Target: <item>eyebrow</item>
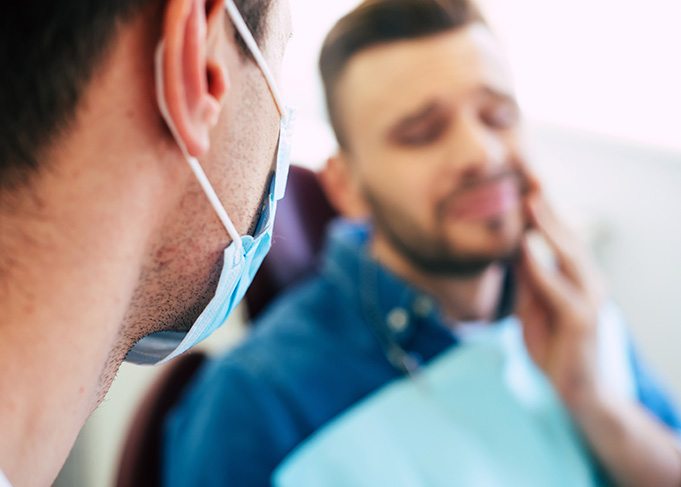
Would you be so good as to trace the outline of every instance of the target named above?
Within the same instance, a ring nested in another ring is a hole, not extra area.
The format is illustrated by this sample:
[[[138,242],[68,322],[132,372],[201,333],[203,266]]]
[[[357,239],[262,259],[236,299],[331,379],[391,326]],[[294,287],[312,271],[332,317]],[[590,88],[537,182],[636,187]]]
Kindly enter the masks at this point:
[[[442,111],[445,107],[443,102],[439,100],[432,100],[422,105],[396,122],[388,131],[389,136],[394,136],[402,130],[408,129],[413,125],[417,124]],[[509,92],[484,84],[477,91],[482,94],[489,96],[498,100],[510,103],[516,107],[519,107],[516,97]]]
[[[391,127],[388,131],[389,136],[393,137],[400,131],[407,129],[411,126],[419,123],[437,113],[442,111],[444,105],[439,101],[430,101],[402,118]]]

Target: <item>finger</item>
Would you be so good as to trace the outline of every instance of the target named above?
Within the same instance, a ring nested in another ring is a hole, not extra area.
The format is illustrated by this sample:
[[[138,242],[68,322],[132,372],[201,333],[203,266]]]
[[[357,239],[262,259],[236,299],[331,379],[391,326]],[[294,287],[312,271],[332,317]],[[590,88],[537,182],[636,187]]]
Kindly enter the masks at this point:
[[[536,318],[541,318],[540,323],[546,324],[550,327],[550,320],[548,320],[548,315],[552,309],[551,302],[547,303],[545,294],[538,290],[538,286],[533,275],[527,270],[527,265],[520,262],[515,269],[517,290],[516,293],[516,315],[524,321],[531,322],[536,322]]]
[[[516,315],[521,324],[525,345],[529,355],[540,368],[543,368],[546,362],[551,331],[549,328],[550,319],[549,321],[547,314],[539,305],[538,300],[534,297],[530,287],[521,281],[519,281],[517,299]]]
[[[537,204],[537,219],[542,222],[537,228],[554,251],[559,267],[569,280],[573,282],[577,287],[585,291],[592,300],[599,303],[605,299],[606,292],[603,280],[586,247],[569,227],[563,223],[558,215],[545,198],[541,198]]]
[[[525,281],[524,273],[519,266],[515,271],[516,281],[516,285],[514,313],[521,321],[526,317],[532,314],[532,309],[537,301],[534,298],[531,289]]]
[[[523,196],[528,198],[542,191],[541,184],[538,179],[532,175],[530,175],[522,171],[521,171],[519,176],[521,183],[521,192]]]
[[[543,236],[553,252],[562,272],[572,281],[580,286],[586,282],[587,276],[586,270],[587,266],[584,260],[584,254],[577,239],[563,223],[544,198],[540,196],[534,196],[527,203],[531,220],[535,228]]]
[[[540,302],[551,311],[559,310],[569,304],[568,302],[570,293],[564,278],[559,274],[551,271],[542,265],[530,246],[527,237],[524,237],[521,247],[521,258],[519,267],[521,271],[524,283],[529,286]]]
[[[576,239],[571,233],[543,194],[539,193],[535,193],[532,197],[527,199],[527,205],[528,215],[536,229],[546,236],[552,245],[555,246],[557,251],[568,253],[568,246]]]

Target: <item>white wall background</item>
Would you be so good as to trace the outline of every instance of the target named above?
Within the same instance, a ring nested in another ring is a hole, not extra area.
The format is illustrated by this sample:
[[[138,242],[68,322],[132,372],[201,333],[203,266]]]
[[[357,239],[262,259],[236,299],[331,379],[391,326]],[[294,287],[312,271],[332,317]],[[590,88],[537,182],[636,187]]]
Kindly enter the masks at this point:
[[[515,71],[518,90],[525,111],[531,118],[669,148],[681,150],[681,94],[681,66],[680,60],[681,34],[678,24],[681,19],[681,3],[677,0],[594,0],[549,1],[545,0],[481,0],[496,31],[504,43]]]
[[[542,0],[482,0],[491,22],[507,50],[514,69],[520,101],[530,121],[528,131],[535,162],[558,204],[574,219],[587,223],[597,257],[610,281],[613,296],[625,310],[642,351],[681,398],[681,254],[681,67],[679,51],[681,44],[681,2],[677,0],[576,0],[562,2]],[[316,67],[318,49],[326,32],[340,15],[359,2],[355,0],[292,0],[295,34],[291,42],[283,84],[289,101],[300,109],[293,157],[305,166],[318,167],[336,146],[326,122]],[[105,403],[89,422],[57,486],[110,486],[120,445],[131,411],[158,370],[124,365]],[[207,342],[209,347],[222,348],[239,339],[238,316],[233,326]]]

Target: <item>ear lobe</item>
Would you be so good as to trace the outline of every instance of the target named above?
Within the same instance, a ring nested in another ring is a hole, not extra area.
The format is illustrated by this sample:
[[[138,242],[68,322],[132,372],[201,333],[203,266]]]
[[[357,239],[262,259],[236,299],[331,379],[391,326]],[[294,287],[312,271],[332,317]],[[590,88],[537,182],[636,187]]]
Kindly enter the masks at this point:
[[[210,131],[217,122],[221,111],[221,104],[227,90],[226,75],[226,67],[223,60],[214,52],[209,57],[209,51],[216,51],[209,48],[209,19],[219,17],[220,13],[215,7],[216,2],[206,3],[206,0],[169,0],[167,4],[163,29],[162,80],[169,121],[173,124],[178,142],[184,145],[190,156],[199,157],[205,154],[210,146]],[[215,26],[216,22],[211,20],[210,25]]]

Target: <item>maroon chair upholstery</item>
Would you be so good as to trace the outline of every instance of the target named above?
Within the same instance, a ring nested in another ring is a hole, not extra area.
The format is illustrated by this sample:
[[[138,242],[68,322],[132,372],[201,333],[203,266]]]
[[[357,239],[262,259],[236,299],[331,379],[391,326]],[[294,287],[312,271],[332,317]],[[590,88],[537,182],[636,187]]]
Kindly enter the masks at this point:
[[[256,317],[274,297],[287,287],[303,278],[315,269],[318,253],[322,246],[326,225],[336,214],[325,197],[315,173],[309,170],[293,166],[290,172],[286,196],[278,205],[272,247],[245,298],[250,318]],[[176,358],[147,393],[133,419],[123,446],[116,483],[116,487],[157,487],[161,485],[163,424],[166,416],[181,397],[182,393],[206,358],[203,353],[193,352]]]
[[[179,400],[185,388],[206,359],[205,353],[192,352],[176,358],[147,393],[134,416],[123,445],[115,485],[119,487],[161,487],[161,464],[163,429],[164,421],[167,414]]]
[[[287,287],[298,282],[316,269],[319,253],[324,242],[325,230],[328,223],[337,214],[328,201],[320,185],[317,174],[302,167],[292,166],[289,176],[286,197],[280,201],[277,211],[271,251],[267,256],[246,295],[246,303],[249,316],[252,320],[264,309],[269,302]]]

